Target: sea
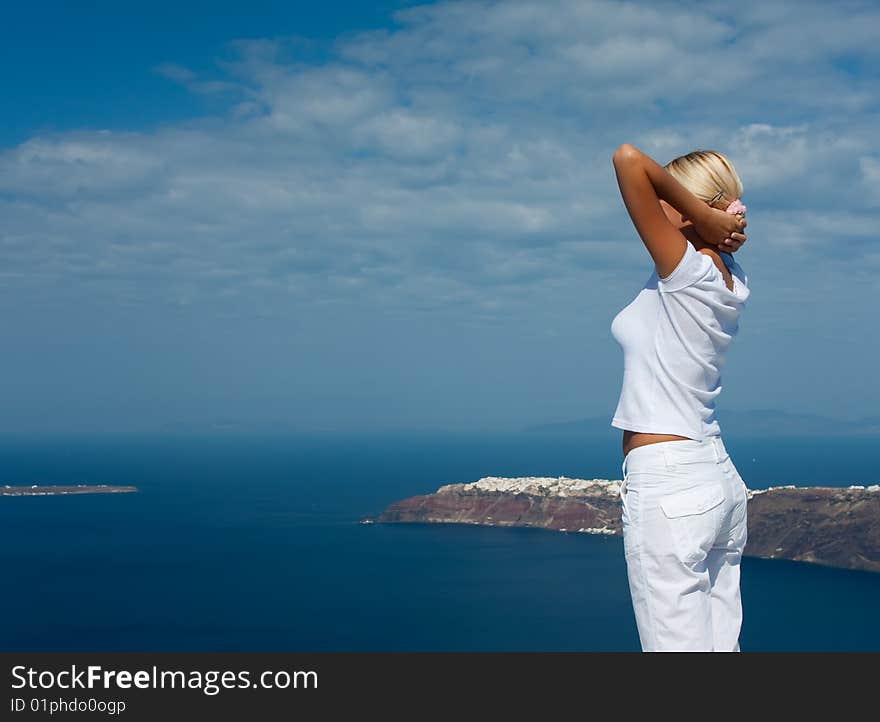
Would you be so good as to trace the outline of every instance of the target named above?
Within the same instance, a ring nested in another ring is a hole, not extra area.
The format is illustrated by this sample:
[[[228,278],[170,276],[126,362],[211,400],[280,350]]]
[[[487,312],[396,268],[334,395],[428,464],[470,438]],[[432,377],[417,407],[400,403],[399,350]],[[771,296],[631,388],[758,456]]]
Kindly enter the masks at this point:
[[[0,650],[13,651],[639,651],[639,643],[628,590],[622,538],[555,531],[458,525],[359,523],[398,499],[431,492],[444,483],[475,481],[483,476],[556,476],[620,479],[620,441],[616,431],[598,439],[573,433],[386,433],[142,435],[0,435],[0,484],[136,484],[136,494],[0,498]],[[742,563],[743,651],[880,651],[880,574],[787,561],[745,557]],[[786,484],[842,486],[880,483],[877,438],[725,438],[726,447],[750,489]]]

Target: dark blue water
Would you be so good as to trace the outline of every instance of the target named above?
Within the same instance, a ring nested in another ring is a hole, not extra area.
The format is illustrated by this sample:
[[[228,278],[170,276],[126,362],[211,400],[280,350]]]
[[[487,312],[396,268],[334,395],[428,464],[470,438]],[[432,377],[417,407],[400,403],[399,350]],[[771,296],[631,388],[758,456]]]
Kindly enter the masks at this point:
[[[616,434],[602,440],[535,434],[496,436],[369,435],[248,439],[244,437],[186,438],[139,437],[0,439],[0,484],[79,483],[136,484],[141,493],[112,496],[0,498],[0,558],[4,584],[0,602],[0,647],[4,650],[283,650],[290,651],[397,650],[638,650],[620,539],[535,530],[433,525],[364,525],[357,522],[399,498],[433,491],[442,483],[472,481],[484,475],[558,475],[617,479],[620,475],[620,441]],[[745,558],[742,566],[743,650],[880,650],[880,574],[843,571],[799,563]],[[726,440],[739,471],[752,488],[788,483],[838,485],[878,483],[877,443],[870,439],[822,441]]]

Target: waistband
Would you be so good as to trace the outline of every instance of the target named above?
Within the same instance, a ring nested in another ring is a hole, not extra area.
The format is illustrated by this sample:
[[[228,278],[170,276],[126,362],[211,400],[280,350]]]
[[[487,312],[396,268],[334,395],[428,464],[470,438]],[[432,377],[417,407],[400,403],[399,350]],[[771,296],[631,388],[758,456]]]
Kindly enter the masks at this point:
[[[621,467],[624,479],[629,467],[651,460],[669,467],[682,463],[690,463],[702,461],[722,462],[730,456],[720,436],[710,436],[700,440],[691,439],[683,440],[670,440],[642,445],[630,450],[623,460]]]

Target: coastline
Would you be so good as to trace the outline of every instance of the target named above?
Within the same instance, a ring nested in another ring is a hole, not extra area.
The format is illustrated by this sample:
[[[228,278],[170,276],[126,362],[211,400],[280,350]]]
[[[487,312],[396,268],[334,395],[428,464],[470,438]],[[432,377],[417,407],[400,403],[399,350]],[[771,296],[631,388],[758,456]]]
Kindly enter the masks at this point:
[[[618,480],[535,477],[485,477],[475,482],[442,485],[434,493],[404,498],[391,504],[377,516],[361,518],[361,523],[455,523],[494,526],[534,527],[557,531],[609,535],[622,535]],[[743,555],[768,559],[785,559],[847,569],[880,572],[880,485],[839,487],[800,487],[786,485],[748,491],[749,540]]]

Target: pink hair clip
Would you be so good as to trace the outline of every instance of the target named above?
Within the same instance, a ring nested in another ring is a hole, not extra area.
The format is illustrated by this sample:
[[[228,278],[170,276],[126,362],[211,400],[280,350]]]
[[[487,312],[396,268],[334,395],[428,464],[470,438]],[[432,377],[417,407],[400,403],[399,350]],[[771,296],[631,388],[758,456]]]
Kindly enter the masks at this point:
[[[740,198],[735,198],[729,205],[726,210],[727,213],[734,214],[741,214],[745,215],[747,208],[747,206],[741,202]]]

